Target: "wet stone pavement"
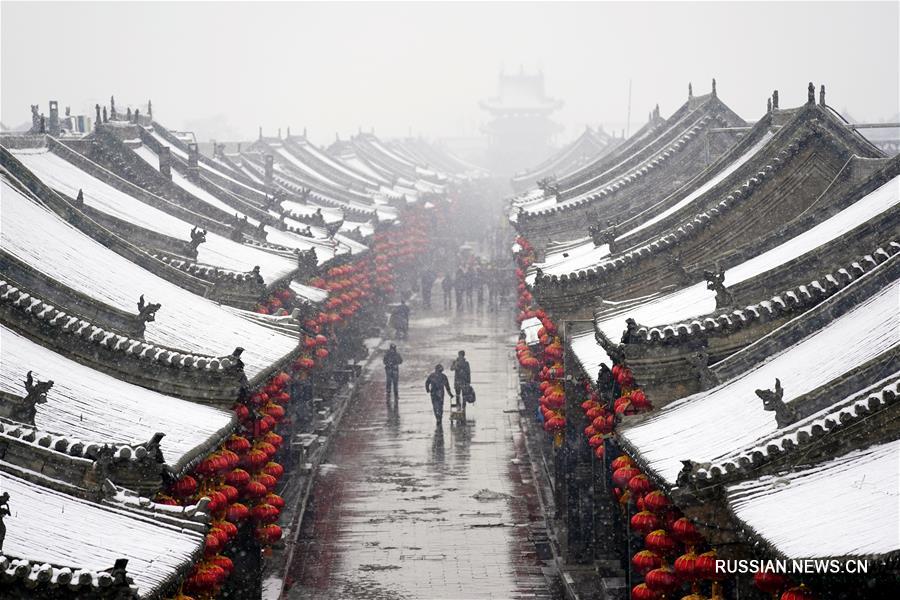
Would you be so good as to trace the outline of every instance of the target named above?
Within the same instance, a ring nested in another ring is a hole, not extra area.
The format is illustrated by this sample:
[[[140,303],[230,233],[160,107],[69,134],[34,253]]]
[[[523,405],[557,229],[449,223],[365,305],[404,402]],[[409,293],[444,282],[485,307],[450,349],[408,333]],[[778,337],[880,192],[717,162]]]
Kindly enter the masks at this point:
[[[543,575],[532,534],[541,531],[543,523],[518,423],[516,378],[511,351],[515,336],[510,313],[424,311],[414,306],[408,340],[396,342],[404,360],[400,373],[400,399],[386,404],[382,358],[387,342],[380,348],[367,371],[358,402],[348,409],[315,485],[292,564],[287,572],[288,599],[394,599],[559,598]],[[424,379],[439,361],[452,382],[449,364],[459,349],[466,349],[478,402],[468,408],[465,423],[451,423],[447,397],[442,428],[436,428],[429,397],[424,390]]]

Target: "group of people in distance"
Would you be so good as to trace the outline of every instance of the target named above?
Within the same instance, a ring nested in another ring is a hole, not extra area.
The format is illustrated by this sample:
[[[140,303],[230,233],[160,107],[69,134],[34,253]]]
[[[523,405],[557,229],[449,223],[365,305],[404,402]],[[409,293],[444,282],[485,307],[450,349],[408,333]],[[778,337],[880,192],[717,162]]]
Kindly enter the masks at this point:
[[[433,411],[438,427],[442,424],[444,405],[445,391],[455,403],[451,403],[451,409],[455,408],[464,415],[466,404],[475,403],[475,393],[471,383],[471,367],[465,356],[465,350],[460,350],[457,356],[452,362],[450,368],[454,373],[452,390],[442,364],[437,364],[434,369],[425,380],[425,391],[429,394],[432,404]],[[389,348],[384,355],[383,360],[386,376],[386,398],[389,403],[392,396],[396,402],[399,398],[399,367],[403,360],[395,344],[391,343]]]
[[[456,309],[461,312],[464,308],[471,309],[476,306],[481,307],[485,304],[485,289],[487,289],[487,300],[489,308],[493,309],[500,297],[502,286],[498,280],[497,270],[489,266],[482,265],[479,259],[474,259],[467,265],[462,265],[457,268],[454,275],[447,271],[442,278],[440,284],[443,295],[443,308],[450,311],[453,307],[455,298]],[[437,276],[433,270],[427,269],[421,274],[421,285],[423,305],[424,309],[431,309],[432,289],[437,280]]]

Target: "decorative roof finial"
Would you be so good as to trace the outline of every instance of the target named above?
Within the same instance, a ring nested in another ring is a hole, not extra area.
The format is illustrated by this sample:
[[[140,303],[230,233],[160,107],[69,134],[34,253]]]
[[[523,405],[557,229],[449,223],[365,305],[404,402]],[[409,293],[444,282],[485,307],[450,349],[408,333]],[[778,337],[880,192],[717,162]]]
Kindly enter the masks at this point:
[[[286,134],[287,138],[289,138],[291,137],[291,133],[290,126],[288,126],[286,130]]]
[[[807,102],[812,105],[815,101],[815,88],[813,83],[809,81],[808,88],[808,97]]]
[[[152,109],[152,101],[148,99],[147,109],[148,111],[148,116],[152,119],[153,114]]]
[[[712,89],[711,94],[713,97],[717,97],[716,79],[714,77],[712,80]]]
[[[767,113],[771,113],[772,111],[772,98],[770,97],[768,98],[767,99]]]
[[[259,132],[258,137],[259,135],[259,140],[262,140],[263,136],[262,132],[262,128],[263,127],[259,126]]]
[[[688,98],[689,100],[693,99],[692,85],[693,84],[689,82],[688,89]]]
[[[660,114],[659,104],[658,103],[655,105],[654,112],[654,116],[658,118]]]
[[[281,139],[282,137],[282,131],[280,127],[279,127],[277,131],[278,131],[278,139]]]
[[[820,87],[819,102],[820,105],[825,106],[825,87],[823,83]]]
[[[303,128],[303,137],[306,138],[307,136],[307,129],[305,125]]]
[[[779,94],[778,90],[774,90],[773,92],[772,99],[772,104],[773,110],[778,110],[779,108]]]

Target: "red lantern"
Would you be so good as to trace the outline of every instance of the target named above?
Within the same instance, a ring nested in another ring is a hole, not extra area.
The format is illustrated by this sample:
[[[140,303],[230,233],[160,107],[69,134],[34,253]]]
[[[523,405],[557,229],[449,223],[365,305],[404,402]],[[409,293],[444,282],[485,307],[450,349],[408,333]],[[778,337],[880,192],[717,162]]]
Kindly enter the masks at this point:
[[[226,510],[226,518],[229,522],[238,523],[249,517],[249,509],[243,504],[235,502],[235,503],[230,504]]]
[[[243,463],[248,466],[253,470],[258,469],[268,461],[269,455],[262,449],[257,447],[252,449],[244,456]]]
[[[240,488],[247,484],[250,480],[250,476],[248,472],[243,469],[238,468],[231,471],[225,477],[225,482],[229,485]]]
[[[693,551],[689,551],[689,552],[678,557],[674,563],[674,571],[682,581],[690,581],[697,578],[697,574],[696,565],[698,557]]]
[[[233,561],[229,558],[225,556],[221,555],[217,555],[210,557],[209,562],[220,568],[228,575],[233,571],[234,567]]]
[[[695,546],[703,542],[703,537],[688,517],[682,517],[673,522],[671,527],[671,531],[675,538],[688,546]]]
[[[231,485],[226,484],[220,486],[219,490],[226,498],[227,502],[232,502],[236,500],[239,496],[239,492],[237,488]]]
[[[279,509],[271,505],[264,503],[254,506],[251,510],[251,516],[253,520],[259,523],[269,523],[277,521],[280,513]]]
[[[276,462],[268,462],[263,468],[263,473],[271,476],[278,480],[282,477],[284,473],[284,469],[282,465]]]
[[[245,452],[250,449],[251,446],[249,440],[245,437],[237,435],[232,435],[225,443],[225,447],[229,450],[238,454]]]
[[[630,466],[636,466],[633,460],[630,456],[623,454],[616,458],[611,462],[610,468],[615,471],[623,467]]]
[[[648,572],[661,566],[662,560],[660,556],[651,550],[641,550],[634,555],[632,559],[632,565],[639,573],[643,574]]]
[[[630,466],[625,466],[614,471],[612,477],[612,481],[615,486],[624,489],[627,487],[629,481],[634,477],[641,474],[637,468]]]
[[[757,571],[754,575],[753,580],[754,584],[758,589],[775,597],[788,585],[789,581],[787,577],[783,574],[770,571]]]
[[[720,581],[725,578],[725,573],[717,571],[717,554],[715,550],[712,550],[701,554],[697,558],[695,569],[698,578],[716,581]]]
[[[278,541],[282,535],[282,530],[277,524],[269,524],[258,528],[255,530],[255,534],[258,541],[263,544],[272,544]]]
[[[597,459],[603,459],[605,452],[605,450],[604,445],[600,445],[595,448],[594,449],[594,454]]]
[[[655,514],[648,511],[640,511],[632,516],[630,522],[631,528],[644,535],[659,528],[659,520]]]
[[[198,486],[196,479],[190,475],[186,475],[176,481],[172,488],[174,495],[180,498],[187,498],[196,493]]]
[[[676,547],[676,542],[664,529],[658,529],[647,534],[645,538],[645,545],[650,549],[663,556],[673,553]]]
[[[635,495],[643,494],[649,492],[654,486],[647,476],[642,473],[631,478],[628,483],[628,489]]]
[[[264,497],[269,491],[262,482],[255,480],[251,480],[245,487],[243,491],[244,497],[252,499]]]
[[[204,555],[211,556],[218,553],[222,549],[223,543],[219,536],[212,531],[206,535],[205,540]]]
[[[679,580],[673,571],[667,567],[661,567],[648,572],[645,578],[645,582],[648,588],[662,594],[667,594],[672,592],[679,587]]]
[[[267,432],[263,437],[263,441],[271,445],[276,449],[282,445],[283,441],[283,437],[275,432]]]
[[[815,596],[810,588],[809,588],[804,584],[789,589],[781,595],[781,600],[815,600]]]
[[[647,510],[654,512],[659,512],[669,507],[671,503],[662,491],[654,490],[644,495],[644,504]]]
[[[660,594],[647,587],[646,583],[642,583],[632,588],[631,599],[634,600],[656,600],[660,598]]]
[[[277,494],[269,492],[264,498],[263,502],[271,505],[280,510],[285,506],[285,502],[283,498]]]

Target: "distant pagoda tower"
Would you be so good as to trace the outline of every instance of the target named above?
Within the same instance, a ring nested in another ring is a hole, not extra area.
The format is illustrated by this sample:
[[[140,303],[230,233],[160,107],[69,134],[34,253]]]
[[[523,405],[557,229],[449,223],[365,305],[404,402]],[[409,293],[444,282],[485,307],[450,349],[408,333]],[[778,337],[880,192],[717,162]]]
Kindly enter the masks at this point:
[[[563,128],[549,118],[550,114],[562,107],[563,101],[549,98],[545,95],[543,73],[528,75],[521,68],[518,74],[508,75],[502,72],[499,76],[499,95],[480,102],[480,107],[489,112],[493,119],[481,129],[490,137],[488,155],[489,164],[497,175],[508,175],[539,164],[550,154],[553,137]]]

